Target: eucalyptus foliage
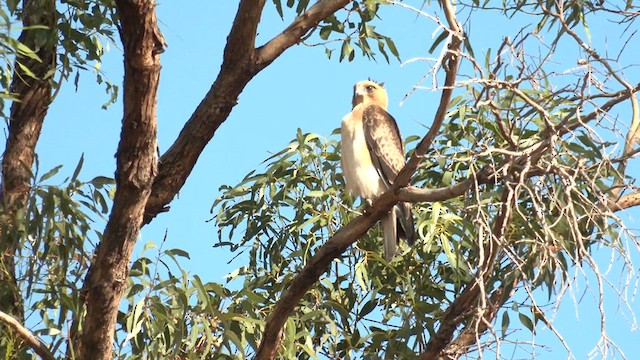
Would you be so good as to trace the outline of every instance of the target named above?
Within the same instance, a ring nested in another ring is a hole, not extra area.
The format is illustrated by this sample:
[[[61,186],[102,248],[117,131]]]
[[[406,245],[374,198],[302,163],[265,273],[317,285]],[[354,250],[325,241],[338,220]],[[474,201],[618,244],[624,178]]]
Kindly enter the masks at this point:
[[[79,180],[83,159],[82,157],[71,176],[61,179],[57,174],[62,168],[61,164],[39,176],[37,164],[33,178],[33,184],[27,207],[11,218],[2,211],[0,217],[3,224],[12,224],[11,233],[3,232],[3,236],[17,239],[18,244],[16,277],[18,292],[23,295],[26,321],[35,334],[48,339],[52,353],[62,354],[66,351],[69,339],[77,329],[69,329],[70,324],[83,314],[81,294],[82,284],[92,258],[94,249],[101,236],[101,232],[97,230],[103,223],[111,202],[109,191],[114,180],[100,175],[87,182]],[[6,334],[0,340],[0,351],[6,359],[26,355],[17,352],[21,346],[20,339]],[[53,179],[59,179],[55,184]]]
[[[344,12],[334,14],[323,20],[316,31],[305,36],[305,44],[312,46],[323,46],[326,54],[330,59],[337,48],[334,44],[340,44],[339,61],[346,60],[350,62],[356,58],[356,48],[359,48],[362,56],[375,60],[377,53],[382,54],[386,62],[390,62],[390,55],[400,61],[400,56],[395,44],[391,38],[376,31],[373,22],[380,19],[379,11],[386,2],[377,0],[353,0]],[[272,0],[281,19],[285,17],[285,7],[293,10],[298,17],[311,5],[309,0],[282,0]],[[373,48],[370,42],[374,42]],[[315,35],[319,36],[317,40]]]
[[[475,303],[463,312],[457,336],[473,330],[478,341],[464,348],[464,354],[496,347],[523,327],[534,333],[542,326],[552,327],[547,311],[553,306],[538,303],[535,294],[544,294],[549,301],[559,300],[571,281],[569,270],[596,266],[592,255],[597,249],[610,248],[632,268],[622,234],[626,229],[607,202],[629,189],[632,178],[621,166],[633,155],[619,153],[616,122],[603,109],[623,92],[610,79],[610,68],[591,54],[579,66],[582,78],[554,81],[547,69],[554,49],[570,29],[590,36],[588,18],[602,6],[588,1],[568,1],[560,16],[553,15],[555,1],[503,1],[497,11],[507,18],[534,13],[535,30],[521,32],[484,53],[484,59],[475,58],[470,37],[465,40],[465,79],[458,82],[456,96],[448,105],[447,120],[412,180],[412,186],[424,189],[442,188],[471,180],[473,184],[464,195],[437,202],[414,204],[419,240],[387,263],[382,255],[382,235],[377,225],[333,262],[321,279],[310,288],[286,323],[278,357],[289,359],[416,358],[442,326],[445,313],[466,288],[481,283],[484,302],[496,301],[498,315],[485,319]],[[272,309],[298,273],[325,242],[364,210],[362,202],[347,195],[341,171],[338,130],[327,138],[298,129],[292,141],[245,176],[239,184],[222,186],[211,210],[218,237],[215,246],[225,249],[238,266],[225,283],[206,282],[185,268],[189,254],[181,249],[165,249],[163,244],[148,243],[132,264],[116,330],[116,352],[118,359],[246,359],[256,353]],[[111,206],[113,180],[103,176],[81,181],[82,158],[70,177],[60,179],[61,165],[41,175],[35,166],[27,206],[12,218],[0,211],[3,234],[17,240],[17,288],[23,295],[27,327],[43,339],[57,358],[74,357],[71,346],[83,326],[83,283]],[[105,47],[111,43],[118,19],[112,1],[59,1],[56,29],[40,29],[56,36],[59,67],[47,77],[59,87],[75,73],[75,85],[83,70],[95,72],[97,82],[105,82],[111,103],[117,98],[117,86],[107,81],[99,69]],[[339,60],[354,61],[357,47],[369,59],[379,52],[386,59],[400,56],[392,40],[373,27],[387,1],[352,1],[347,8],[325,19],[303,42],[325,47],[328,55],[340,47]],[[12,26],[21,19],[21,3],[4,1],[0,9],[0,56],[4,61],[0,70],[1,100],[15,100],[9,90],[15,58],[38,56],[14,38]],[[313,4],[307,0],[272,0],[280,17],[299,16]],[[27,357],[17,336],[0,337],[3,358]],[[523,57],[542,33],[549,35],[549,57]],[[633,22],[630,0],[620,5],[619,23]],[[459,5],[465,11],[492,10],[488,1]],[[505,228],[496,230],[496,220],[507,205],[510,215]],[[449,38],[444,31],[433,40],[431,52]],[[420,135],[406,138],[409,156]],[[479,279],[478,270],[488,265],[487,278]],[[486,262],[486,252],[492,245],[494,260]],[[595,74],[606,74],[601,83]]]
[[[5,100],[15,101],[15,96],[11,92],[10,86],[16,65],[29,76],[36,76],[20,62],[20,56],[40,60],[36,53],[45,42],[54,41],[57,45],[57,69],[45,75],[54,85],[57,93],[64,82],[72,78],[77,92],[79,85],[81,72],[89,71],[96,75],[95,79],[98,84],[104,84],[109,100],[102,106],[105,108],[116,101],[118,96],[118,85],[111,82],[101,70],[101,63],[105,50],[115,43],[117,16],[114,10],[113,0],[77,0],[59,1],[56,7],[56,29],[50,29],[43,27],[33,29],[38,31],[36,48],[32,49],[17,41],[17,33],[23,29],[20,25],[23,15],[22,2],[15,0],[2,0],[0,4],[0,72],[0,111],[5,118],[4,110]]]

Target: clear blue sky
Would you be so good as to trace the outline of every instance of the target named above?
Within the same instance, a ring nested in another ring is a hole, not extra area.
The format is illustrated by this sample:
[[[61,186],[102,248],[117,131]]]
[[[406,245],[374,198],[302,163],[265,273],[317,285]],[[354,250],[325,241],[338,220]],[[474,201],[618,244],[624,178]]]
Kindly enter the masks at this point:
[[[239,103],[202,155],[194,171],[167,214],[162,214],[143,230],[138,249],[149,240],[159,244],[168,230],[166,248],[183,248],[191,254],[191,261],[182,263],[185,268],[207,281],[223,282],[223,276],[242,264],[225,264],[230,258],[228,252],[211,247],[218,238],[213,224],[205,221],[211,217],[209,210],[222,184],[234,185],[271,153],[284,147],[294,136],[297,128],[327,136],[339,126],[341,117],[349,111],[352,87],[355,82],[369,77],[386,82],[390,100],[390,110],[398,120],[403,136],[425,133],[423,124],[430,124],[440,93],[428,91],[416,92],[400,106],[401,99],[428,70],[428,63],[416,62],[402,66],[396,61],[387,64],[381,56],[376,63],[359,57],[352,63],[338,63],[337,58],[327,60],[322,47],[295,46],[254,79],[240,96]],[[188,10],[183,3],[171,1],[161,2],[157,8],[162,30],[169,45],[162,57],[163,68],[160,85],[158,111],[159,141],[161,152],[168,148],[217,75],[225,42],[237,5],[232,1],[200,1],[189,2]],[[51,108],[38,148],[43,171],[63,163],[68,174],[72,171],[81,154],[85,154],[84,180],[99,175],[113,176],[122,113],[120,101],[105,111],[99,108],[107,99],[102,87],[95,84],[93,74],[82,73],[79,92],[74,91],[72,84],[66,84]],[[575,296],[578,306],[574,307],[574,300],[568,294],[558,312],[555,323],[578,359],[583,359],[596,344],[600,329],[595,283],[586,284],[580,279]],[[384,22],[379,23],[378,31],[393,37],[404,60],[426,56],[435,27],[430,21],[399,7],[385,7],[381,12]],[[628,313],[621,315],[616,296],[609,291],[607,314],[609,336],[620,345],[628,357],[633,358],[638,348],[640,332],[631,330]],[[497,23],[490,17],[476,16],[472,35],[477,57],[483,58],[481,46],[496,47],[502,39],[504,29],[514,25],[502,19]],[[269,0],[259,30],[258,42],[262,43],[280,31],[292,17],[281,20]],[[539,332],[534,343],[549,346],[553,351],[539,350],[538,359],[566,358],[566,353],[548,330],[538,325]],[[120,83],[122,78],[121,51],[112,45],[102,68],[113,82]],[[614,46],[619,46],[619,38],[608,39],[604,36],[608,23],[592,24],[591,31],[594,43],[610,42]],[[575,67],[574,47],[560,50],[568,52],[568,63],[561,62],[562,57],[557,58],[559,70]],[[616,285],[622,277],[619,269],[610,272],[609,280]],[[532,341],[528,330],[518,330],[520,341]],[[604,269],[609,263],[608,251],[599,258]],[[514,358],[529,358],[527,353],[517,349]],[[628,48],[639,49],[640,44],[635,38]],[[629,226],[638,230],[638,221],[631,220]],[[633,304],[637,315],[640,307],[637,299]],[[545,294],[541,294],[539,301],[544,302]]]

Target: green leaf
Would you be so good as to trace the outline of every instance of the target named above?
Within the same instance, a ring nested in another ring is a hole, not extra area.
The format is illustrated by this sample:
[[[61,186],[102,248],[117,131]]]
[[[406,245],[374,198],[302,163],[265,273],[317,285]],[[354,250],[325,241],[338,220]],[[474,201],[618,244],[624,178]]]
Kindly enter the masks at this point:
[[[323,26],[320,30],[319,35],[322,40],[328,40],[331,33],[332,32],[331,27],[327,26]]]
[[[448,32],[444,31],[442,31],[434,41],[428,51],[431,55],[440,44],[443,41],[448,38]]]
[[[296,13],[299,15],[303,13],[307,8],[309,3],[309,0],[298,0],[298,5],[296,8]]]
[[[347,58],[350,62],[353,58],[354,50],[351,44],[350,43],[350,39],[348,38],[343,41],[340,58],[339,60],[340,62],[344,59]]]
[[[396,57],[398,61],[401,61],[399,54],[399,52],[395,44],[391,38],[389,37],[384,37],[387,46],[392,54]]]
[[[50,170],[41,177],[39,181],[41,183],[51,178],[56,175],[63,166],[64,165],[58,165]]]
[[[296,327],[293,318],[289,317],[287,320],[285,327],[286,334],[285,335],[284,344],[283,342],[285,353],[285,358],[292,359],[296,357],[295,355],[296,353],[295,343]]]
[[[114,179],[108,177],[102,176],[98,176],[94,178],[89,182],[97,188],[101,188],[105,185],[115,185],[115,183]]]
[[[190,259],[189,253],[188,252],[181,249],[173,248],[175,249],[165,250],[165,254],[175,256],[183,257],[189,259]]]
[[[273,0],[274,3],[276,7],[276,9],[278,13],[282,20],[284,20],[283,11],[281,0]]]
[[[19,67],[24,73],[25,74],[33,79],[38,80],[37,76],[28,68],[23,64],[20,62],[16,60],[16,64],[17,63]]]
[[[502,322],[501,326],[502,338],[504,338],[506,337],[506,333],[508,329],[510,323],[510,319],[507,311],[504,311],[502,315]]]
[[[137,335],[142,329],[143,321],[141,321],[141,316],[143,312],[145,299],[143,298],[137,302],[134,308],[133,314],[127,318],[127,335],[125,339],[125,342],[129,341]]]
[[[149,250],[153,249],[157,249],[157,245],[152,241],[148,241],[144,246],[142,252],[143,250],[143,253],[148,251]]]
[[[17,5],[19,4],[20,0],[7,0],[6,4],[11,13],[15,13],[17,9]]]
[[[533,333],[535,333],[535,328],[531,319],[527,316],[521,313],[519,313],[519,319],[522,324]]]
[[[377,302],[375,299],[371,299],[365,303],[360,310],[358,314],[358,318],[363,318],[373,311],[376,307],[377,306]]]
[[[82,152],[81,157],[74,171],[70,181],[73,182],[76,180],[79,174],[84,162],[84,152],[83,154]]]
[[[16,49],[18,53],[19,54],[40,62],[42,62],[42,61],[38,55],[31,49],[25,45],[20,42],[16,42]]]

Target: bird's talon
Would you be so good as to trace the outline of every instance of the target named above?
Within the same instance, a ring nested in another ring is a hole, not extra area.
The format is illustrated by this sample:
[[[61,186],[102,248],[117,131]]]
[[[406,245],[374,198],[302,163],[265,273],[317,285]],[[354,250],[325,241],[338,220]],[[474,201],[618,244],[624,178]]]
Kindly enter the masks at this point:
[[[363,214],[365,215],[369,215],[372,211],[372,205],[373,203],[371,199],[366,199],[365,202],[363,209]]]

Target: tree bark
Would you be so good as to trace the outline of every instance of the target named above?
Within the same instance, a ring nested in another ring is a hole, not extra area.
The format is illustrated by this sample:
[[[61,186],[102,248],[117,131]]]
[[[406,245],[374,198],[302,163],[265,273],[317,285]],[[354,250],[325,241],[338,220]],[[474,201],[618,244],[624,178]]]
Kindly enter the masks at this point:
[[[159,172],[153,185],[153,193],[148,202],[144,223],[148,223],[159,213],[168,211],[167,205],[179,191],[186,181],[204,148],[210,141],[221,124],[227,119],[233,108],[237,103],[237,98],[251,79],[257,74],[254,64],[254,50],[258,24],[265,4],[265,0],[242,0],[240,4],[231,30],[227,40],[220,72],[210,89],[183,128],[178,138],[161,158]]]
[[[157,170],[157,91],[161,66],[159,54],[163,51],[165,43],[158,29],[154,0],[131,1],[117,0],[116,4],[121,26],[120,34],[124,49],[124,111],[120,141],[117,153],[116,184],[117,188],[112,211],[94,261],[87,276],[84,289],[87,313],[84,321],[79,351],[81,360],[111,360],[116,321],[121,298],[126,286],[131,254],[141,227],[145,208]]]
[[[121,36],[125,49],[124,119],[120,145],[118,150],[117,189],[112,212],[94,262],[85,282],[87,313],[78,350],[82,359],[108,359],[111,355],[117,310],[125,284],[131,252],[141,226],[150,222],[157,214],[168,210],[168,204],[184,184],[206,144],[211,140],[219,126],[227,119],[241,92],[251,79],[287,49],[300,41],[302,37],[322,20],[347,4],[350,0],[321,0],[296,19],[280,34],[260,48],[254,48],[257,28],[266,0],[242,0],[228,38],[220,73],[208,93],[185,125],[177,140],[162,157],[156,174],[155,102],[160,65],[158,55],[163,42],[157,28],[152,0],[134,4],[122,0],[116,2],[121,21]]]
[[[50,70],[56,67],[55,16],[55,0],[24,0],[23,5],[23,28],[18,41],[35,51],[41,61],[17,54],[14,69],[11,91],[19,101],[14,101],[11,106],[7,140],[2,162],[2,190],[0,194],[1,202],[8,219],[0,228],[0,251],[2,251],[2,262],[0,266],[0,310],[11,315],[22,324],[24,315],[20,290],[17,285],[15,269],[15,255],[20,236],[13,225],[23,216],[31,186],[32,172],[35,155],[35,148],[41,132],[43,122],[51,102],[52,86]],[[35,37],[43,34],[46,40],[44,44],[39,44]],[[35,77],[28,76],[18,63],[31,71]],[[34,30],[33,26],[43,26],[47,29],[39,28]]]

